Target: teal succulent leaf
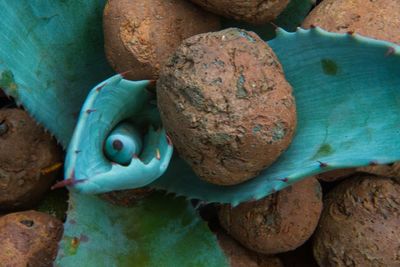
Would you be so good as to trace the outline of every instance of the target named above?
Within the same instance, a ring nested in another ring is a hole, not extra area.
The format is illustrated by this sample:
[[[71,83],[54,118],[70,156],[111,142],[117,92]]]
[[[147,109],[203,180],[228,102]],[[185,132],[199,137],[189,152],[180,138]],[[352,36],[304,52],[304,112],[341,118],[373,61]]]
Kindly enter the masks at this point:
[[[0,11],[1,15],[0,26],[0,87],[4,89],[7,94],[13,96],[19,104],[23,105],[35,119],[47,128],[66,147],[74,129],[79,111],[87,95],[90,88],[113,73],[105,60],[103,49],[103,39],[101,26],[102,11],[106,0],[93,0],[85,1],[75,0],[63,1],[59,0],[55,1],[23,0],[14,1],[0,0]]]
[[[156,110],[155,95],[147,90],[150,81],[132,81],[124,80],[121,75],[116,75],[94,87],[88,96],[81,110],[80,117],[70,144],[68,148],[65,166],[65,178],[72,180],[74,189],[82,193],[100,193],[126,189],[144,187],[162,175],[167,168],[171,158],[173,149],[163,128],[157,130],[153,127],[159,127],[160,119]],[[149,128],[147,133],[143,133],[144,137],[141,141],[139,130]],[[105,149],[112,158],[107,158],[103,152],[105,143]]]
[[[74,266],[119,267],[141,266],[142,267],[163,266],[167,267],[184,266],[215,267],[229,266],[223,253],[218,247],[215,236],[205,233],[209,231],[207,226],[197,215],[189,203],[181,198],[166,197],[160,194],[156,194],[140,202],[133,208],[118,207],[99,199],[95,196],[72,193],[68,220],[65,225],[65,233],[60,245],[61,247],[55,266],[65,267]]]
[[[237,204],[244,201],[258,199],[284,188],[308,176],[334,169],[389,163],[400,160],[400,78],[400,47],[388,42],[374,40],[356,35],[329,33],[318,28],[308,30],[299,30],[292,34],[279,29],[277,37],[269,43],[281,62],[287,79],[293,87],[297,107],[298,123],[295,136],[290,146],[273,165],[261,172],[257,177],[242,184],[228,187],[217,186],[201,181],[180,158],[173,159],[165,175],[155,182],[152,186],[182,195],[207,201]]]

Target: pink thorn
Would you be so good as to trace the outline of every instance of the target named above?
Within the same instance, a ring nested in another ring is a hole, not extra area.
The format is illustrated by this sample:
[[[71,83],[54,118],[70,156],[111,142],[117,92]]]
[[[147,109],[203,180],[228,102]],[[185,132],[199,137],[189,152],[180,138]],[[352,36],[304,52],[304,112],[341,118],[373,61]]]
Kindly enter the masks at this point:
[[[99,92],[108,84],[106,83],[96,88],[96,91]]]
[[[87,115],[88,114],[92,114],[91,113],[96,111],[96,109],[90,109],[86,110]]]
[[[169,146],[172,146],[173,144],[171,138],[170,139],[169,135],[166,135],[167,142]]]
[[[279,26],[272,22],[269,22],[275,29],[276,31],[279,27]]]
[[[380,164],[376,161],[372,161],[368,164],[371,166],[375,166]]]
[[[85,181],[88,179],[84,179],[76,180],[75,176],[75,172],[73,171],[70,178],[68,178],[58,182],[51,187],[51,190],[53,190],[69,186],[72,186],[78,183],[80,183]]]
[[[74,178],[69,178],[58,182],[51,187],[51,190],[53,190],[66,187],[69,186],[73,186],[76,182]]]
[[[328,167],[328,164],[320,161],[317,162],[319,163],[321,168],[325,168]]]
[[[395,48],[391,47],[390,46],[385,54],[386,57],[389,56],[393,55],[395,52]]]
[[[156,80],[149,80],[149,86],[155,87],[157,82]]]
[[[124,79],[128,78],[125,76],[133,71],[134,70],[128,70],[126,71],[118,74],[121,75]]]

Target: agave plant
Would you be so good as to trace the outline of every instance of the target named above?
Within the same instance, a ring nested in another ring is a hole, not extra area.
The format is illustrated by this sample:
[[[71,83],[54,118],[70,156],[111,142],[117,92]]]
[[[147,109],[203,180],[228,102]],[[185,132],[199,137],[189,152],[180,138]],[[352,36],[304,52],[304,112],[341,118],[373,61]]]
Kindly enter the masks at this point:
[[[227,187],[212,185],[200,180],[180,158],[172,155],[172,147],[160,123],[157,108],[153,103],[154,93],[147,88],[153,81],[126,81],[121,74],[114,75],[105,60],[102,44],[101,15],[105,0],[69,1],[0,1],[1,18],[0,25],[0,86],[20,104],[24,106],[36,120],[52,133],[67,150],[64,185],[71,187],[68,217],[57,260],[58,266],[70,266],[85,262],[85,266],[129,266],[134,262],[141,266],[182,266],[224,266],[227,262],[214,237],[187,200],[198,199],[207,202],[229,203],[236,205],[244,201],[259,199],[284,188],[308,176],[333,169],[389,163],[400,160],[399,128],[400,88],[400,48],[392,43],[375,40],[353,34],[341,34],[329,33],[317,28],[290,32],[278,28],[276,37],[268,42],[282,63],[287,79],[293,87],[298,113],[297,133],[288,150],[270,167],[253,179],[243,184]],[[142,201],[133,208],[116,207],[88,193],[97,193],[142,186],[148,186],[184,197],[175,198],[160,193]],[[284,14],[277,19],[277,23],[291,30],[303,18],[292,14],[305,15],[311,6],[311,1],[293,1]],[[264,29],[259,34],[267,41],[274,33]]]

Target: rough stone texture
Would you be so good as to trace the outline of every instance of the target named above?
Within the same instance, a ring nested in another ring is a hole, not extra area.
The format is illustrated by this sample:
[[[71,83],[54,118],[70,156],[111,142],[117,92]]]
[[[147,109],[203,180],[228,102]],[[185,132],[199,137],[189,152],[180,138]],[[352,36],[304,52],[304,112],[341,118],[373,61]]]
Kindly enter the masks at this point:
[[[117,72],[122,73],[127,72],[124,76],[129,79],[135,80],[154,79],[158,77],[160,66],[164,65],[168,58],[185,38],[204,32],[219,30],[220,26],[219,19],[214,15],[202,10],[188,1],[184,0],[150,0],[142,1],[120,0],[109,0],[105,8],[103,18],[103,24],[105,39],[105,50],[107,58],[111,65]]]
[[[62,222],[51,216],[46,214],[34,211],[27,211],[23,212],[13,213],[0,217],[0,239],[1,243],[0,256],[0,265],[5,267],[14,266],[51,267],[56,256],[58,243],[61,238],[63,230]]]
[[[233,208],[229,205],[222,205],[219,212],[220,223],[228,233],[246,247],[254,251],[267,254],[274,254],[294,250],[308,240],[314,231],[318,223],[322,208],[322,196],[320,184],[315,178],[311,177],[297,183],[290,187],[258,201],[243,203],[238,206]]]
[[[216,234],[219,243],[221,247],[229,261],[231,267],[283,267],[281,260],[275,256],[264,255],[258,254],[243,247],[237,242],[222,231],[218,231]]]
[[[115,205],[120,206],[130,207],[136,205],[138,201],[139,201],[145,198],[151,194],[156,190],[153,189],[148,187],[144,187],[144,188],[133,189],[127,190],[113,191],[108,193],[102,194],[101,195],[102,198],[106,200]]]
[[[237,184],[255,176],[263,169],[275,161],[291,142],[296,126],[296,109],[291,87],[285,79],[282,68],[275,55],[268,45],[252,32],[232,28],[220,32],[201,34],[185,40],[162,70],[157,85],[158,103],[163,123],[180,155],[189,163],[198,176],[211,183],[223,185]]]
[[[388,41],[400,44],[400,1],[396,0],[324,0],[310,13],[303,23],[301,27],[308,28],[312,25],[320,27],[328,31],[345,33],[348,32],[354,32],[369,37]]]
[[[370,176],[361,176],[344,181],[327,195],[324,204],[325,208],[322,214],[319,226],[316,231],[313,248],[315,257],[320,266],[361,266],[366,267],[371,266],[400,266],[400,185],[387,178]]]
[[[290,1],[291,0],[190,0],[199,5],[209,11],[226,17],[231,18],[238,20],[247,22],[253,24],[261,24],[266,23],[273,20],[283,11]]]
[[[57,176],[61,175],[59,171],[62,166],[63,159],[61,147],[57,146],[56,141],[39,126],[36,123],[25,111],[17,109],[1,109],[0,115],[0,209],[13,210],[33,206],[49,188]]]
[[[360,171],[372,174],[386,177],[390,177],[394,179],[400,183],[400,162],[394,162],[396,163],[386,165],[382,165],[370,166],[358,168],[358,171]]]
[[[341,180],[355,173],[358,170],[355,168],[349,168],[347,169],[339,169],[319,174],[316,177],[318,180],[326,182],[332,182]]]

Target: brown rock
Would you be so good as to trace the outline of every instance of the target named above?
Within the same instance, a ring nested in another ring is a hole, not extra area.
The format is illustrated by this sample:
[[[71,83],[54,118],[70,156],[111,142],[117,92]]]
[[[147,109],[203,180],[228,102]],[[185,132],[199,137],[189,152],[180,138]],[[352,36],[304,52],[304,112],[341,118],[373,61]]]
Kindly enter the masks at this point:
[[[180,155],[189,163],[198,176],[211,183],[223,185],[237,184],[255,176],[263,169],[273,163],[291,142],[296,126],[296,109],[291,87],[286,80],[281,66],[272,49],[254,33],[232,28],[220,32],[201,34],[185,40],[162,70],[157,85],[158,103],[163,123]]]
[[[224,229],[244,246],[254,251],[267,254],[274,254],[294,250],[308,240],[316,228],[322,208],[322,197],[321,188],[318,182],[315,178],[311,177],[297,183],[290,187],[258,201],[243,203],[233,209],[230,205],[222,205],[219,214],[220,222]]]
[[[106,200],[115,205],[120,206],[130,207],[135,205],[141,200],[145,198],[151,194],[155,191],[154,189],[147,187],[143,187],[145,188],[140,188],[127,190],[113,191],[108,193],[102,194],[101,195],[102,198]]]
[[[354,32],[369,37],[377,39],[384,40],[400,44],[400,16],[398,15],[400,11],[400,1],[396,0],[324,0],[310,13],[303,23],[301,27],[308,28],[312,25],[320,27],[328,31],[344,33],[349,32]]]
[[[400,162],[396,162],[392,164],[382,165],[378,165],[363,167],[358,168],[358,171],[364,172],[380,176],[389,177],[394,179],[400,183]]]
[[[202,10],[189,2],[185,0],[151,0],[141,1],[119,0],[109,0],[105,8],[103,19],[104,23],[105,49],[107,57],[112,67],[119,73],[128,72],[123,76],[133,80],[156,79],[160,68],[184,39],[197,34],[205,32],[219,30],[220,26],[219,21],[217,17]]]
[[[327,195],[324,204],[325,208],[322,214],[319,226],[316,231],[313,248],[315,257],[320,266],[361,266],[366,267],[371,266],[400,266],[400,185],[387,178],[370,176],[359,176],[344,181]]]
[[[61,149],[57,146],[56,141],[39,126],[36,123],[25,111],[17,109],[1,109],[0,115],[0,209],[4,209],[11,210],[28,207],[32,207],[49,188],[59,173],[62,166],[63,158]]]
[[[1,242],[0,257],[0,265],[5,267],[12,266],[33,266],[48,267],[53,266],[53,262],[56,256],[58,243],[62,235],[63,227],[62,222],[51,216],[43,213],[33,211],[27,211],[10,214],[0,217],[0,238]]]
[[[231,267],[283,267],[281,260],[275,256],[258,254],[245,248],[233,239],[226,234],[221,231],[216,233],[220,245],[229,261]]]
[[[261,24],[266,23],[273,20],[283,11],[290,1],[291,0],[190,0],[199,5],[209,11],[226,17],[254,24]]]
[[[341,180],[355,173],[358,170],[355,168],[349,168],[347,169],[339,169],[318,174],[316,177],[318,180],[326,182],[332,182]]]

